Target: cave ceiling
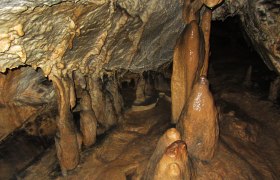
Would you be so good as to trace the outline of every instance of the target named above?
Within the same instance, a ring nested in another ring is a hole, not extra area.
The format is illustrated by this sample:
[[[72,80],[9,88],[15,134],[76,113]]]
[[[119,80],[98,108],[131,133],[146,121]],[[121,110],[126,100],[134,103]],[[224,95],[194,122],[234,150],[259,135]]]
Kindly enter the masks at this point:
[[[16,1],[11,1],[7,0],[1,3],[0,38],[0,62],[1,72],[5,72],[7,68],[15,68],[24,65],[29,65],[35,68],[40,67],[46,76],[62,68],[64,73],[71,71],[79,70],[83,73],[89,73],[99,74],[102,70],[110,71],[118,69],[124,69],[137,72],[145,70],[154,69],[172,60],[172,52],[176,39],[183,27],[181,20],[180,5],[176,0],[168,1],[136,1],[132,0],[108,1],[104,0],[96,1],[26,1],[22,0]]]
[[[4,72],[8,69],[26,65],[32,66],[35,70],[39,66],[47,77],[50,73],[59,74],[78,70],[84,74],[90,73],[99,76],[105,71],[109,72],[115,70],[122,69],[138,72],[146,70],[156,69],[162,65],[172,61],[172,55],[175,42],[183,28],[181,17],[181,2],[174,0],[163,1],[155,0],[116,0],[112,1],[106,0],[83,0],[69,1],[54,0],[50,1],[44,0],[37,1],[31,0],[5,0],[1,2],[0,11],[0,71]],[[229,16],[239,15],[251,42],[270,68],[280,71],[279,58],[279,22],[279,1],[248,1],[240,0],[236,1],[226,0],[223,5],[215,9],[213,19],[224,19]]]

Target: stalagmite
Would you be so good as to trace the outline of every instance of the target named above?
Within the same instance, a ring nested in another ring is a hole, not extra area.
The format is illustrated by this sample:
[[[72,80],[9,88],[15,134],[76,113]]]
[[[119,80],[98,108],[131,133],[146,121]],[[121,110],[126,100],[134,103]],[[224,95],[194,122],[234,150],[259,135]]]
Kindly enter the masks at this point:
[[[194,86],[193,90],[185,107],[180,117],[179,122],[177,126],[182,136],[182,140],[186,142],[190,156],[198,159],[207,161],[213,158],[218,140],[219,129],[217,119],[217,112],[211,92],[209,90],[208,80],[202,76],[199,80]]]
[[[80,101],[81,106],[80,119],[80,128],[82,135],[83,143],[86,147],[90,146],[95,143],[96,139],[97,126],[97,122],[96,117],[92,109],[91,103],[91,99],[89,94],[87,91],[83,91],[82,96],[81,103]]]
[[[271,82],[270,86],[268,99],[272,101],[276,101],[278,97],[279,93],[280,85],[280,77],[279,75],[276,79]]]
[[[159,140],[155,149],[155,150],[150,159],[146,169],[144,179],[147,180],[152,180],[154,176],[155,170],[156,167],[161,157],[163,156],[164,152],[168,146],[172,144],[172,143],[181,139],[181,137],[179,133],[175,128],[170,128],[172,129],[168,129]]]
[[[137,84],[136,92],[135,96],[136,94],[136,100],[135,98],[134,104],[139,104],[144,102],[145,100],[145,80],[143,76],[141,76],[138,81]]]
[[[205,45],[205,53],[203,67],[200,75],[207,76],[208,69],[209,63],[209,58],[210,42],[209,44],[210,37],[211,25],[212,11],[207,8],[205,8],[202,16],[201,27],[203,32]]]
[[[187,150],[185,142],[180,140],[175,142],[174,142],[169,146],[167,148],[165,152],[158,163],[155,170],[154,180],[190,180],[191,176],[191,172],[190,167]]]
[[[54,88],[55,88],[58,100],[58,108],[59,114],[57,118],[57,126],[58,130],[57,135],[55,139],[55,142],[57,150],[57,154],[63,175],[67,175],[67,170],[72,170],[78,165],[79,161],[79,146],[78,142],[76,129],[75,129],[73,120],[73,116],[70,109],[71,105],[70,104],[70,89],[71,79],[68,77],[62,77],[61,79],[54,75],[50,77],[53,82]]]
[[[153,96],[155,92],[154,83],[152,79],[152,76],[150,72],[148,72],[147,75],[147,77],[145,81],[145,89],[144,91],[146,99],[149,98]]]
[[[202,64],[203,53],[200,48],[204,49],[202,37],[201,38],[199,26],[196,21],[192,21],[185,29],[181,35],[175,47],[173,59],[173,70],[171,82],[172,111],[172,122],[175,123],[177,122],[182,110],[184,105],[190,94],[199,69],[201,68]]]
[[[252,85],[252,77],[251,79],[252,75],[252,66],[250,65],[247,70],[244,80],[243,85],[246,87],[251,87]]]

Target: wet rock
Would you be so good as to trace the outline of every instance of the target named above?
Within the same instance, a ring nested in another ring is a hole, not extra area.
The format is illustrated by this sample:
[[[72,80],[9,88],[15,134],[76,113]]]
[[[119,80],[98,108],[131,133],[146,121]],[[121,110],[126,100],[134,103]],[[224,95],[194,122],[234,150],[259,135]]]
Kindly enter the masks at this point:
[[[153,180],[187,180],[191,179],[191,174],[190,167],[187,150],[186,145],[184,141],[176,141],[167,147],[167,148],[165,152],[159,161],[156,167],[154,176]]]
[[[172,144],[172,143],[181,139],[181,137],[179,133],[175,128],[171,128],[166,131],[159,140],[155,149],[150,159],[146,169],[144,179],[147,180],[153,179],[153,178],[155,174],[155,169],[160,159],[163,155],[167,147]]]
[[[203,63],[203,67],[201,71],[201,75],[206,76],[207,76],[208,72],[209,62],[210,44],[210,39],[211,25],[212,15],[212,11],[206,8],[205,8],[202,16],[201,27],[201,28],[203,32],[204,38],[205,50],[205,54]]]
[[[211,93],[209,90],[208,80],[204,77],[200,77],[199,81],[195,85],[186,105],[185,106],[179,120],[177,127],[180,132],[182,136],[182,140],[186,142],[190,156],[204,161],[208,161],[212,159],[214,155],[216,147],[218,142],[219,128],[217,120],[218,116],[216,107]]]
[[[172,109],[172,122],[175,123],[177,122],[183,108],[190,94],[195,80],[201,68],[204,55],[203,37],[201,37],[200,29],[196,21],[193,21],[189,24],[188,24],[178,40],[174,50],[173,65],[173,70],[171,82],[171,87]]]

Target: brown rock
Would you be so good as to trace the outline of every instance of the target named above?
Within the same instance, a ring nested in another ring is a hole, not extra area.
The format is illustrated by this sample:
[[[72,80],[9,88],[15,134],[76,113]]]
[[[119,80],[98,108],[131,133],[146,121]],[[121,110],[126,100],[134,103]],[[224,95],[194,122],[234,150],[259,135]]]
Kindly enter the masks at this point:
[[[206,8],[205,7],[202,17],[201,26],[203,33],[204,37],[205,49],[205,53],[203,67],[200,75],[207,76],[208,69],[209,63],[209,55],[210,45],[209,41],[210,39],[211,25],[212,11]]]
[[[57,154],[63,175],[67,175],[67,170],[71,170],[75,168],[78,164],[79,160],[79,147],[76,130],[74,126],[73,120],[73,116],[70,110],[71,105],[70,104],[70,81],[69,77],[59,78],[56,76],[51,76],[55,90],[56,90],[58,99],[58,107],[59,115],[57,118],[57,125],[58,131],[56,139],[55,137],[55,141],[57,152]]]
[[[193,1],[189,0],[184,0],[183,8],[182,12],[183,20],[184,20],[186,24],[188,24],[192,21],[194,20],[198,20],[199,18],[199,11],[203,5],[203,1],[201,0],[197,0]]]
[[[182,136],[182,140],[184,140],[188,146],[188,151],[191,156],[197,158],[201,160],[210,160],[213,158],[216,147],[218,140],[219,129],[217,119],[217,112],[212,95],[208,87],[208,81],[203,75],[195,85],[187,103],[180,117],[179,122],[177,126]]]
[[[186,146],[185,142],[181,141],[177,141],[168,146],[165,152],[156,167],[155,171],[154,180],[186,180],[190,179],[191,175]]]
[[[83,144],[86,146],[90,146],[95,143],[96,139],[97,126],[97,122],[96,117],[92,109],[91,103],[91,99],[89,94],[87,91],[83,91],[82,96],[81,102],[80,123],[80,129],[82,134]]]
[[[176,141],[180,140],[181,138],[180,134],[175,128],[171,128],[170,130],[169,128],[159,140],[156,147],[154,152],[150,159],[146,169],[144,179],[147,180],[153,179],[155,171],[155,169],[161,157],[163,156],[164,152],[169,145]]]
[[[205,5],[210,8],[212,8],[221,3],[223,0],[203,0]]]
[[[200,69],[202,57],[203,57],[203,53],[200,48],[203,48],[204,52],[203,43],[203,39],[200,35],[199,27],[196,21],[192,21],[185,29],[178,40],[174,50],[173,65],[173,70],[171,82],[171,87],[172,109],[172,122],[175,123],[177,122],[185,103],[191,92],[192,87],[195,79],[197,75],[198,69]]]

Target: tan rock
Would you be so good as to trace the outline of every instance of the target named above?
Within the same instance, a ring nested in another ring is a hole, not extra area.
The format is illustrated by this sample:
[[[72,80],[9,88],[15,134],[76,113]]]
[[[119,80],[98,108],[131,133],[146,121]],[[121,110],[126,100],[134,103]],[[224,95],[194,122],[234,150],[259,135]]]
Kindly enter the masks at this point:
[[[189,180],[191,177],[191,173],[190,168],[187,151],[185,142],[181,141],[177,141],[168,146],[165,152],[156,167],[155,172],[154,180]]]
[[[222,2],[224,0],[203,0],[205,5],[210,8],[212,8],[216,6]]]
[[[203,48],[203,39],[200,35],[199,27],[196,21],[192,21],[185,29],[178,40],[174,50],[173,65],[173,70],[171,82],[171,87],[172,109],[172,122],[175,123],[177,122],[185,103],[189,96],[191,92],[192,87],[197,75],[198,69],[200,69],[202,62],[203,53],[200,52],[200,48]]]
[[[86,146],[89,146],[95,143],[96,139],[97,126],[97,122],[96,117],[92,109],[91,103],[91,99],[89,94],[87,91],[83,91],[82,95],[81,104],[80,120],[80,129],[82,133],[83,144]]]
[[[209,91],[208,82],[207,78],[202,76],[199,80],[195,85],[187,103],[180,117],[179,122],[177,126],[182,136],[182,140],[184,140],[188,146],[188,151],[191,156],[197,158],[201,160],[210,160],[213,158],[218,140],[219,129],[217,119],[217,112],[211,92]]]
[[[70,110],[70,85],[71,81],[69,77],[58,78],[58,77],[54,75],[50,77],[53,82],[54,87],[57,93],[58,101],[58,106],[59,114],[57,118],[57,125],[58,131],[57,136],[55,139],[56,148],[57,150],[57,154],[63,175],[67,175],[67,170],[72,170],[78,165],[79,161],[79,146],[77,134],[73,121],[73,116]]]
[[[161,157],[163,156],[164,152],[168,146],[172,144],[172,143],[181,139],[180,133],[174,128],[170,128],[172,129],[168,129],[159,140],[155,149],[155,150],[150,159],[146,169],[144,179],[147,180],[153,179],[155,171],[155,169]]]
[[[11,45],[11,40],[7,37],[5,38],[0,39],[0,52],[2,53],[8,50],[9,50],[9,49]]]
[[[209,63],[209,55],[210,45],[209,41],[210,39],[211,25],[212,11],[206,8],[205,9],[202,16],[201,27],[203,32],[204,38],[205,50],[205,54],[204,58],[203,67],[201,71],[201,75],[206,76],[207,76],[208,69]]]

